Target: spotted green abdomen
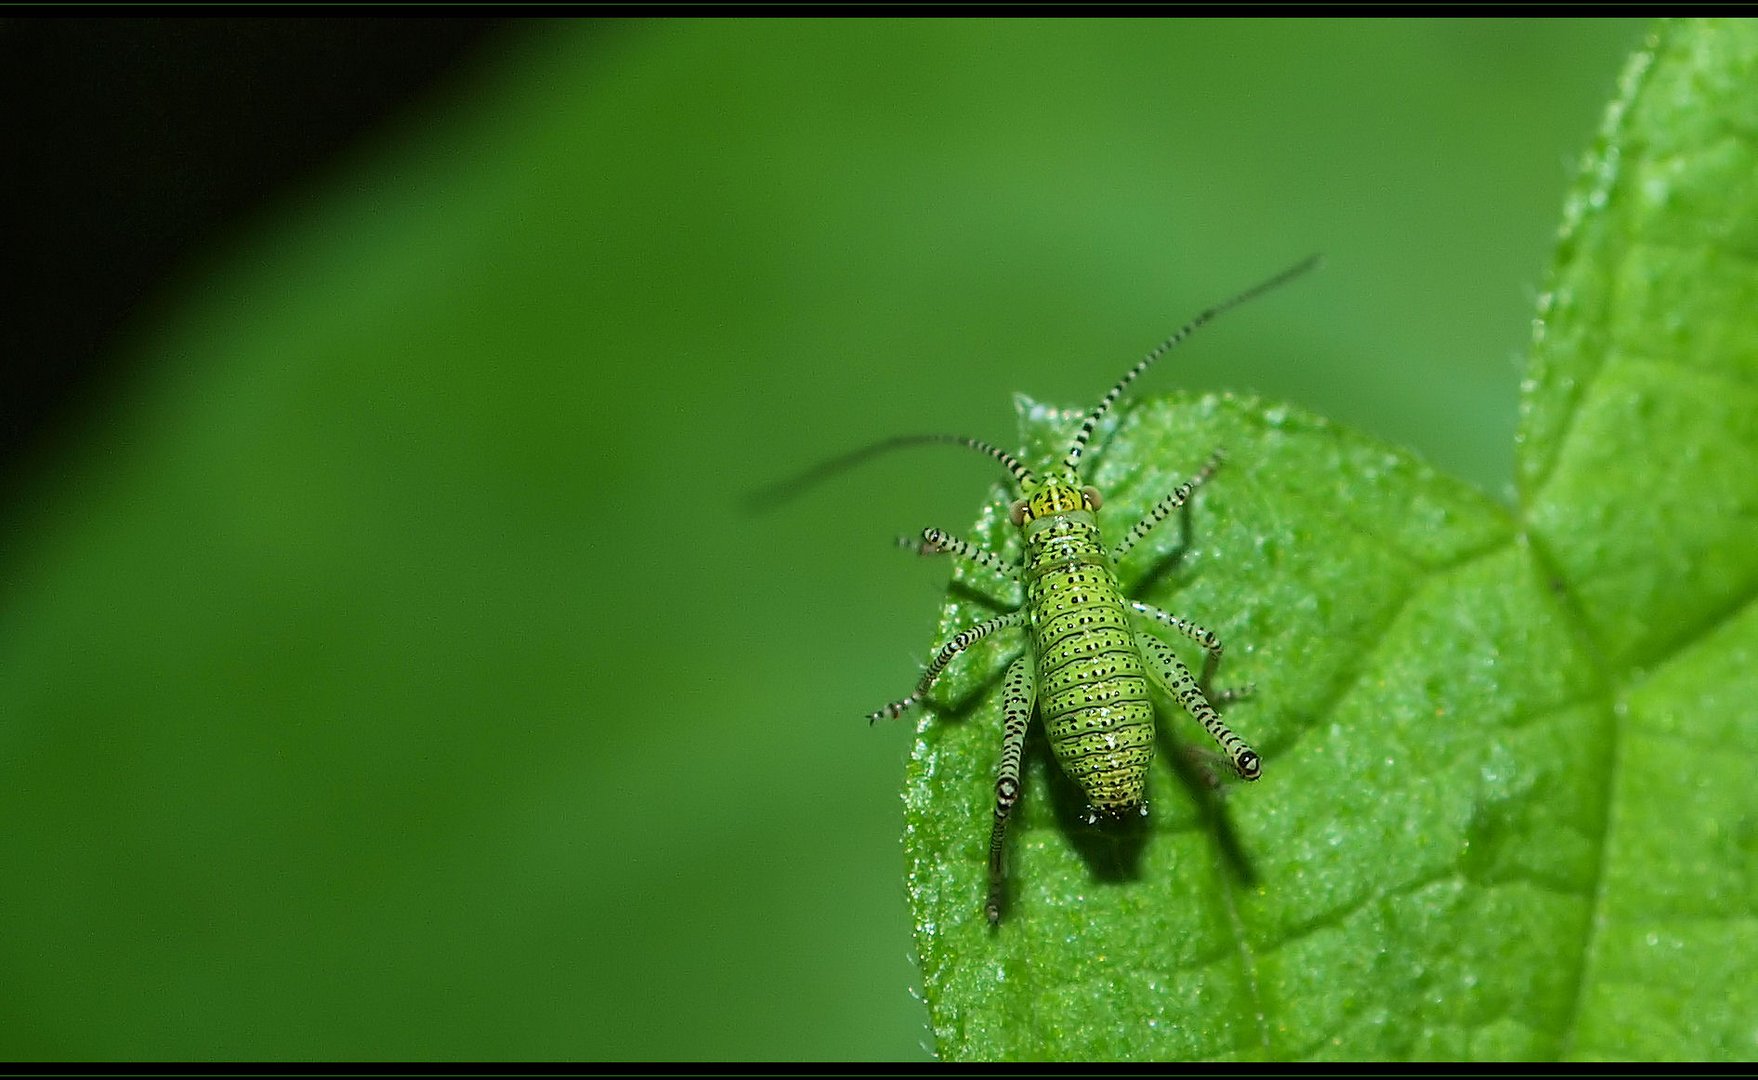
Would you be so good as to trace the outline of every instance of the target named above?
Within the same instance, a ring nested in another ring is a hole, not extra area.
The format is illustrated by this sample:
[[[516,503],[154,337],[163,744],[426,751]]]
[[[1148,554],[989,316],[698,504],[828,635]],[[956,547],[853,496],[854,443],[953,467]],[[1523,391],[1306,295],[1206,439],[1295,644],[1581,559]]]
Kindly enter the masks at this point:
[[[1051,748],[1064,769],[1098,811],[1122,811],[1141,803],[1154,746],[1154,722],[1145,669],[1111,567],[1094,529],[1065,520],[1043,544],[1034,544],[1028,569],[1028,595],[1037,662],[1039,708]]]

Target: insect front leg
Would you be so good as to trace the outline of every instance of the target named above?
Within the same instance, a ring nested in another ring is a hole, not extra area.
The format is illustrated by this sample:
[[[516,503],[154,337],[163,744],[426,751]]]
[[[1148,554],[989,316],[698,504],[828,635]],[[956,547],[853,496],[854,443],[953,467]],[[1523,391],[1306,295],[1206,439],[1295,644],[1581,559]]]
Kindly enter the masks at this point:
[[[1228,757],[1239,776],[1246,780],[1256,780],[1261,774],[1261,758],[1249,745],[1230,730],[1208,700],[1194,677],[1166,644],[1147,634],[1137,632],[1135,639],[1151,674],[1182,707],[1200,722]]]
[[[993,926],[999,923],[1005,880],[1004,857],[1004,840],[1007,820],[1020,794],[1020,772],[1023,747],[1036,692],[1035,664],[1029,649],[1013,661],[1006,672],[1003,689],[1004,740],[1000,766],[995,786],[996,800],[988,863],[989,887],[984,909],[987,920]]]
[[[1021,584],[1018,567],[1008,563],[999,556],[976,545],[935,528],[930,527],[922,530],[919,537],[901,536],[897,539],[899,546],[916,551],[920,555],[954,554],[965,558],[1017,584]]]
[[[991,619],[962,631],[940,648],[927,667],[913,692],[902,699],[893,702],[867,715],[870,723],[884,716],[897,717],[924,698],[939,675],[958,654],[971,645],[999,630],[1023,624],[1027,613],[1023,609]]]
[[[1111,561],[1115,564],[1121,561],[1124,555],[1174,511],[1183,506],[1197,489],[1212,477],[1224,461],[1224,453],[1218,448],[1190,480],[1180,485],[1157,503],[1138,521],[1130,528],[1124,537],[1110,552]]]

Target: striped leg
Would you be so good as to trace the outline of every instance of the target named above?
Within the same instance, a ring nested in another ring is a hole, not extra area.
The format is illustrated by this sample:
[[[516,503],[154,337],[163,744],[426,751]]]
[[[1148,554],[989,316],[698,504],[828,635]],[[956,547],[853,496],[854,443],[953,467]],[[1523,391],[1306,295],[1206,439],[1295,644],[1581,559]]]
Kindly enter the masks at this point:
[[[1245,780],[1256,780],[1261,774],[1261,759],[1255,751],[1227,727],[1203,693],[1196,680],[1168,646],[1147,634],[1136,634],[1136,640],[1150,671],[1167,691],[1196,719],[1201,723],[1231,761],[1236,772]]]
[[[1027,652],[1015,659],[1008,669],[1004,681],[1004,741],[1000,767],[995,787],[996,802],[989,856],[989,888],[984,910],[988,923],[998,925],[1003,898],[1004,872],[1004,838],[1007,819],[1020,794],[1020,774],[1022,751],[1035,696],[1035,671],[1031,653]]]
[[[1129,600],[1129,604],[1135,611],[1174,629],[1202,646],[1217,663],[1223,653],[1223,645],[1214,633],[1201,626],[1141,601]]]
[[[870,724],[883,716],[897,717],[922,700],[945,667],[963,650],[998,630],[1022,624],[1027,616],[1023,609],[991,619],[962,631],[941,647],[930,662],[912,693],[869,714]]]
[[[954,554],[961,556],[1017,584],[1021,582],[1018,568],[1010,565],[998,556],[969,542],[950,535],[938,529],[930,527],[923,530],[919,538],[904,536],[898,538],[899,547],[915,550],[920,555]]]
[[[1130,607],[1139,613],[1174,629],[1202,646],[1206,653],[1203,671],[1196,682],[1206,697],[1210,697],[1214,705],[1221,706],[1248,697],[1255,691],[1251,685],[1232,688],[1216,693],[1211,690],[1210,683],[1216,671],[1223,652],[1223,645],[1215,634],[1199,625],[1140,601],[1130,600]]]
[[[1110,553],[1113,564],[1120,562],[1126,553],[1174,511],[1183,506],[1195,490],[1210,479],[1225,459],[1222,451],[1217,449],[1189,481],[1179,486],[1150,509],[1147,514],[1132,527]]]

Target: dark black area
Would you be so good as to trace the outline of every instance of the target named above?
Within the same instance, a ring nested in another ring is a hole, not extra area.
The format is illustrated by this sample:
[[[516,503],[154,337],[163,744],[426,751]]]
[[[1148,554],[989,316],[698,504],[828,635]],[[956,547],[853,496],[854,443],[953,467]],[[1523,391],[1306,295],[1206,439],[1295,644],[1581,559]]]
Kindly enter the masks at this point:
[[[24,18],[0,20],[0,172],[12,194],[0,201],[0,265],[7,269],[0,320],[0,457],[9,481],[19,461],[78,415],[81,401],[101,391],[114,366],[113,345],[142,301],[196,249],[424,97],[443,92],[444,79],[508,28],[503,20],[371,18]],[[0,480],[0,508],[13,485]]]

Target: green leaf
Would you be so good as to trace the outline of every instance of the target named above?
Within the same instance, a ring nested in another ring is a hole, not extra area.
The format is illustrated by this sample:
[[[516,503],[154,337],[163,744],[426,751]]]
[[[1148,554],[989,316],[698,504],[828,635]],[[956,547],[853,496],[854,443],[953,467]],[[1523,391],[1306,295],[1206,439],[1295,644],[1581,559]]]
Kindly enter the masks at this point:
[[[981,914],[1000,720],[995,677],[1021,638],[990,639],[953,667],[921,724],[906,788],[909,879],[928,1006],[945,1058],[1747,1058],[1758,1055],[1758,783],[1758,611],[1758,56],[1758,25],[1740,22],[1667,24],[1632,62],[1570,203],[1524,386],[1515,513],[1388,447],[1290,408],[1225,396],[1147,399],[1119,421],[1091,478],[1108,495],[1103,520],[1119,531],[1222,445],[1230,463],[1195,499],[1182,538],[1172,520],[1118,568],[1127,590],[1214,629],[1229,647],[1218,684],[1255,683],[1228,721],[1265,756],[1264,779],[1212,793],[1172,749],[1204,740],[1196,724],[1166,702],[1147,827],[1134,835],[1087,828],[1074,821],[1081,800],[1037,739],[1028,743],[1026,791],[1010,831],[1008,912],[997,930]],[[1010,602],[1004,582],[962,567],[940,626],[941,638]],[[1021,400],[1022,441],[1041,460],[1067,427],[1067,416]],[[991,547],[1014,545],[1000,490],[973,532]]]

